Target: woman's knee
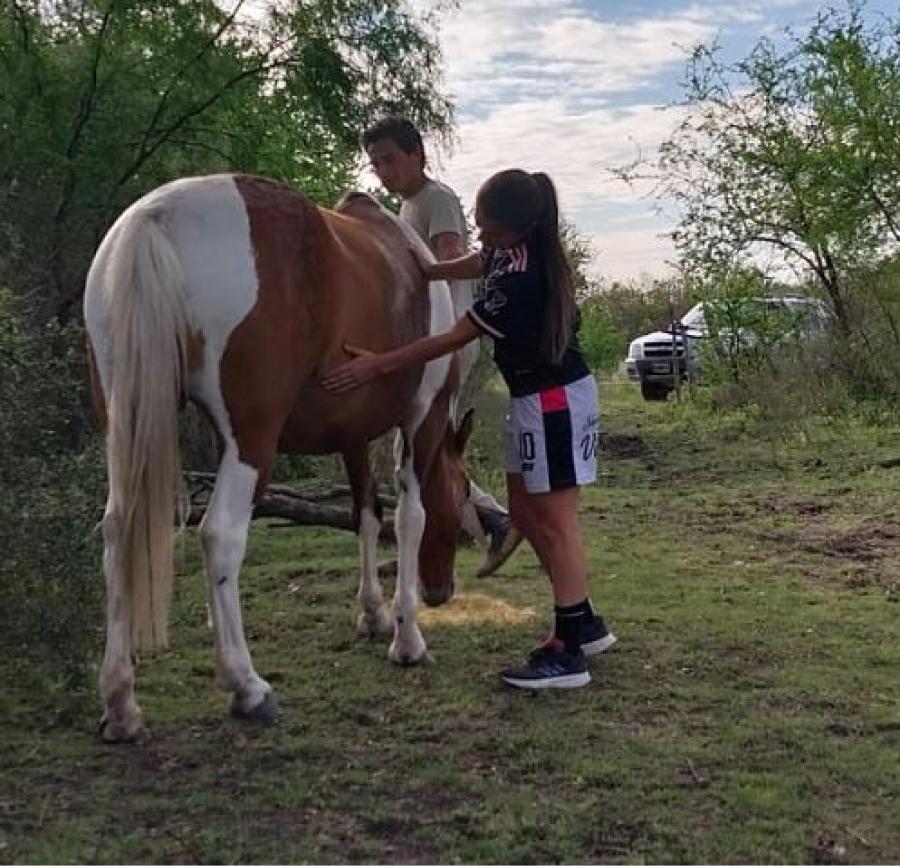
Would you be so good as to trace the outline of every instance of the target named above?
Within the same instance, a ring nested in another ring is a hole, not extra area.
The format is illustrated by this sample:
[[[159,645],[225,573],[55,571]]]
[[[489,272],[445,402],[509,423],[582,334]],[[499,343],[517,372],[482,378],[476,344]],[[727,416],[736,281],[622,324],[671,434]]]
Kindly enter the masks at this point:
[[[530,511],[530,519],[535,528],[546,540],[559,543],[568,542],[574,534],[578,535],[578,524],[577,501],[569,495],[558,496],[550,493],[545,499],[542,495],[535,495]]]

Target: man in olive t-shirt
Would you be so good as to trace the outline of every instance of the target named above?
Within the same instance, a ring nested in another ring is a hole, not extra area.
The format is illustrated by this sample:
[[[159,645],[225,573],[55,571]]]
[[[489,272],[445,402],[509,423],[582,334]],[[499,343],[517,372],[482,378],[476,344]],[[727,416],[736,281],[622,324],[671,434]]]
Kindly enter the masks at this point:
[[[386,117],[365,131],[362,141],[372,167],[384,187],[402,199],[400,216],[411,225],[440,261],[464,256],[468,251],[468,231],[462,206],[453,189],[425,175],[424,147],[420,133],[408,119],[397,117]],[[468,527],[477,538],[479,528],[488,543],[488,555],[477,575],[483,577],[493,573],[504,563],[522,540],[522,535],[511,523],[507,513],[492,495],[471,483],[470,500],[478,516],[479,527]],[[474,297],[474,280],[456,280],[449,283],[457,319],[461,318],[471,307]],[[460,354],[461,393],[478,355],[478,341],[472,341]]]

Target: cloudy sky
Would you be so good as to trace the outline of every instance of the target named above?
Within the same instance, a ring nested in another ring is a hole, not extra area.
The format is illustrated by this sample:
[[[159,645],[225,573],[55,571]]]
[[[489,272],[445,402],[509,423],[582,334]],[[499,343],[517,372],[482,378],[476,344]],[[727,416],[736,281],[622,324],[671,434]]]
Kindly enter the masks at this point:
[[[457,190],[469,209],[479,182],[498,169],[514,166],[545,171],[556,181],[564,213],[594,245],[596,274],[612,279],[664,274],[674,251],[663,235],[674,222],[674,214],[659,215],[646,189],[631,189],[613,178],[609,168],[652,153],[674,123],[676,109],[665,107],[678,98],[687,54],[695,44],[719,42],[726,58],[743,58],[763,34],[779,40],[788,26],[803,31],[823,5],[809,0],[466,0],[443,16],[440,35],[446,63],[446,83],[456,105],[459,142],[451,153],[437,154],[432,172]],[[868,14],[896,13],[896,0],[869,0]],[[428,0],[415,0],[416,8],[435,6]]]

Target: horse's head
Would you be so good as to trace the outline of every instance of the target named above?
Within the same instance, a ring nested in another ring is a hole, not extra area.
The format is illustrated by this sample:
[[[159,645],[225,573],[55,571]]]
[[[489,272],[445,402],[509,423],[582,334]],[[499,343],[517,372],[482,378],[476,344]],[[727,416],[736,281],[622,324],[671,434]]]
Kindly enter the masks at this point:
[[[430,606],[437,606],[451,600],[455,589],[454,566],[461,525],[461,518],[469,493],[469,483],[464,469],[463,458],[466,443],[472,430],[473,411],[469,410],[457,429],[452,422],[448,422],[443,436],[433,456],[433,461],[422,489],[422,499],[426,514],[426,521],[419,554],[419,569],[422,599]]]

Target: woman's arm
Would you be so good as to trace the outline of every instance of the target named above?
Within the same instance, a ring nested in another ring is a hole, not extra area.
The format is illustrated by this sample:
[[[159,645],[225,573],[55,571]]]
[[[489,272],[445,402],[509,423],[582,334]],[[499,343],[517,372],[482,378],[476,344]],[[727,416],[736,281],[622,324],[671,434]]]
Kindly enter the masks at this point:
[[[344,351],[353,356],[352,360],[334,369],[322,378],[322,385],[327,390],[337,392],[348,391],[374,379],[412,365],[425,362],[457,350],[479,336],[480,332],[467,316],[462,316],[450,331],[439,335],[421,338],[397,349],[379,354],[347,345]]]
[[[482,261],[480,252],[474,252],[461,257],[430,263],[420,262],[429,281],[437,280],[476,279],[482,275]]]

